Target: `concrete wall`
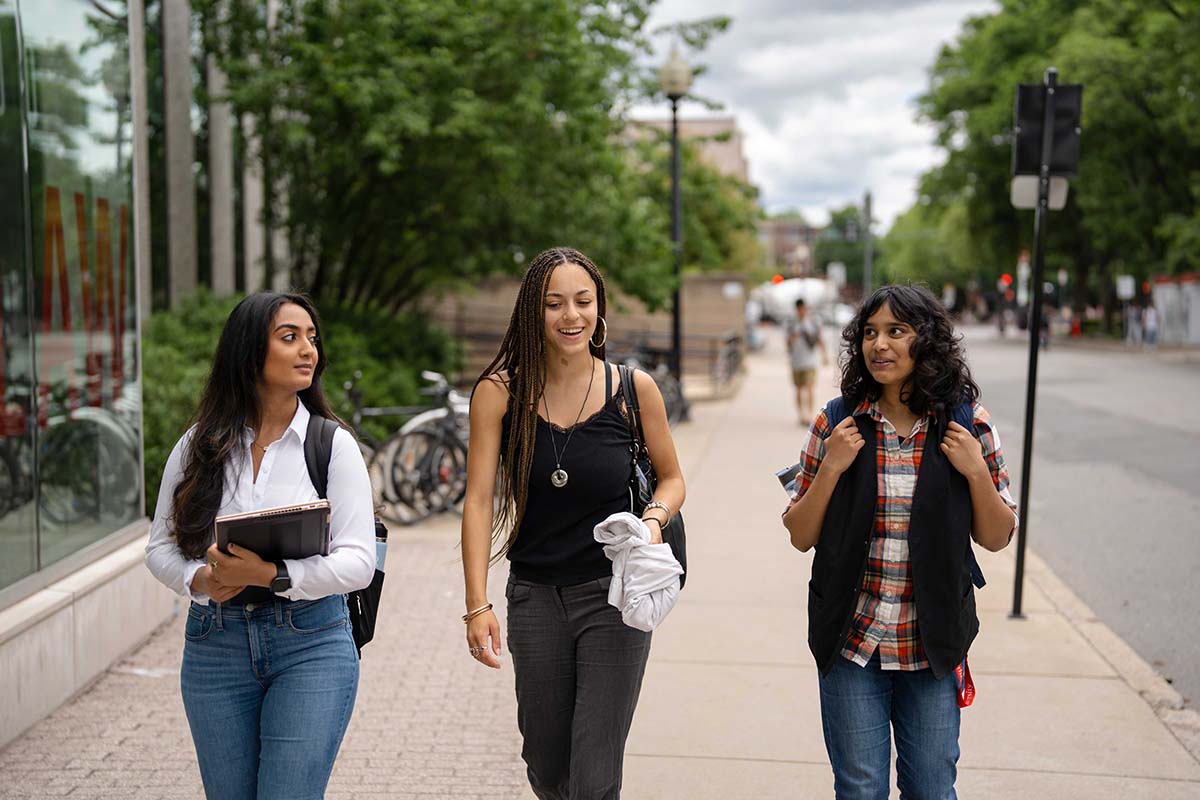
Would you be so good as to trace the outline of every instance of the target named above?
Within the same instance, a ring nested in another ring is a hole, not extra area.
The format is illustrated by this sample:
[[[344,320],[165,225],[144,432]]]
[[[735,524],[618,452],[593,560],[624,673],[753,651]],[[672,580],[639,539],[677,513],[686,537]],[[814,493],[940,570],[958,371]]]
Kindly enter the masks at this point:
[[[134,648],[176,612],[176,596],[156,581],[143,564],[146,535],[0,613],[0,747],[4,746],[100,676],[109,666]]]

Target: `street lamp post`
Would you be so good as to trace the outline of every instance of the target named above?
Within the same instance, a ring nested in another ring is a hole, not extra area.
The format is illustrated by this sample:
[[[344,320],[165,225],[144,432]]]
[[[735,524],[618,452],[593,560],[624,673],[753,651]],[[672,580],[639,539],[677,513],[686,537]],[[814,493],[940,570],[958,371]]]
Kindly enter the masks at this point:
[[[672,373],[682,387],[682,361],[683,357],[681,315],[682,257],[681,206],[681,159],[678,126],[678,103],[689,91],[692,80],[692,70],[680,54],[677,47],[673,47],[669,58],[659,71],[660,86],[671,102],[672,114],[672,194],[671,235],[673,247],[673,264],[676,283],[673,298],[672,321]]]

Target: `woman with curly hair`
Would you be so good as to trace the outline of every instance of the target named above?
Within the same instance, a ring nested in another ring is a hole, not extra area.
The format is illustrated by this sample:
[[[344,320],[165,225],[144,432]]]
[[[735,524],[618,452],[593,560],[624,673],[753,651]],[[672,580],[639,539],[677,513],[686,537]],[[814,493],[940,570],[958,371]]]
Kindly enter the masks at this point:
[[[809,644],[818,666],[823,727],[838,800],[888,797],[892,731],[895,735],[900,796],[936,800],[954,799],[961,705],[970,701],[958,688],[970,680],[965,658],[979,626],[972,583],[983,585],[971,548],[971,539],[992,552],[1006,547],[1018,522],[998,434],[985,409],[948,315],[928,289],[890,285],[872,293],[843,333],[845,348],[840,397],[831,400],[812,424],[800,462],[794,496],[783,518],[793,546],[803,552],[816,547],[808,596]]]

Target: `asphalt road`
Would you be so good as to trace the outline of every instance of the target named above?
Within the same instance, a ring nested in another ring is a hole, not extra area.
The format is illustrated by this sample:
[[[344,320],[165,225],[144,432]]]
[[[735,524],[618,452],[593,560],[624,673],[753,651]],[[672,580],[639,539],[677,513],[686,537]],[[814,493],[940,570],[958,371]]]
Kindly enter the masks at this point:
[[[1200,363],[1179,353],[1097,350],[1062,344],[1040,356],[1030,503],[1028,542],[1097,615],[1173,684],[1192,707],[1200,707],[1200,494],[1200,429],[1195,418],[1200,395]],[[998,424],[1014,484],[1013,497],[1019,497],[1028,350],[1024,340],[1000,340],[990,328],[972,328],[965,331],[970,365],[983,391],[982,401]]]

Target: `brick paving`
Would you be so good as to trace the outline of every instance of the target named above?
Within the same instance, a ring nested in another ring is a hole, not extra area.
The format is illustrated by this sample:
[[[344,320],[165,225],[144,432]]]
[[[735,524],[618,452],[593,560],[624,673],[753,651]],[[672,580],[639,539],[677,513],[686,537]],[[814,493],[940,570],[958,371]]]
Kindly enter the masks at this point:
[[[377,639],[365,650],[356,708],[329,786],[328,800],[359,798],[439,798],[465,800],[527,797],[509,661],[499,673],[479,667],[468,655],[461,623],[461,567],[457,552],[458,517],[446,517],[416,529],[393,529],[383,610]],[[111,668],[89,688],[0,752],[0,798],[125,798],[129,800],[203,800],[203,791],[178,688],[183,626],[181,613],[134,653]],[[501,601],[505,570],[498,566],[492,573],[490,594]]]

